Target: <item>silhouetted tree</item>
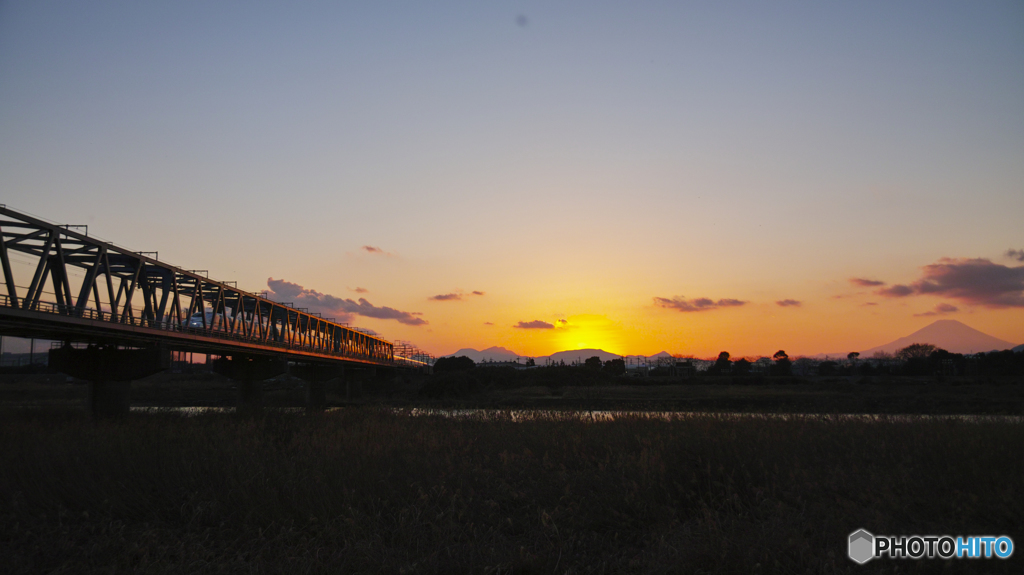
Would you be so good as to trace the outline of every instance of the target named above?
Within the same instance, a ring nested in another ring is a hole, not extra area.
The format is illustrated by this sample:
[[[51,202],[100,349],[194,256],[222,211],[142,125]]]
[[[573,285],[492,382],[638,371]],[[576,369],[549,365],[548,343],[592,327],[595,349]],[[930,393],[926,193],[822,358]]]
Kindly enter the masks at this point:
[[[818,366],[818,374],[821,376],[826,376],[835,375],[837,370],[837,366],[836,362],[832,361],[822,361]]]
[[[433,367],[434,373],[440,373],[469,370],[476,367],[475,362],[470,358],[466,356],[460,356],[458,357],[446,357],[437,359]]]
[[[977,367],[978,373],[989,375],[1009,376],[1010,375],[1024,375],[1024,352],[1014,352],[1010,350],[996,351],[988,353],[978,353],[970,359]]]
[[[715,363],[708,371],[711,374],[719,374],[729,372],[731,369],[730,354],[723,350],[719,355]]]
[[[626,373],[625,361],[622,359],[614,359],[604,362],[604,371],[613,375],[622,375]]]
[[[925,359],[938,349],[937,347],[931,344],[915,343],[898,350],[895,354],[895,358],[906,361],[913,359]]]
[[[878,369],[870,361],[866,361],[859,365],[856,371],[859,375],[869,376],[874,375],[878,373]]]
[[[931,375],[939,373],[943,358],[952,360],[954,354],[930,344],[920,344],[916,343],[896,351],[896,357],[904,361],[901,372],[906,375]]]
[[[734,374],[744,375],[749,373],[751,369],[751,364],[746,358],[741,358],[734,363],[732,370]]]
[[[534,358],[528,358],[526,364],[524,364],[528,367],[532,367],[536,365]]]
[[[601,369],[603,365],[601,360],[599,356],[594,356],[587,359],[584,363],[584,367],[591,369],[597,370]]]
[[[785,351],[779,350],[772,356],[775,363],[775,365],[771,367],[775,375],[791,375],[791,363],[788,356]]]

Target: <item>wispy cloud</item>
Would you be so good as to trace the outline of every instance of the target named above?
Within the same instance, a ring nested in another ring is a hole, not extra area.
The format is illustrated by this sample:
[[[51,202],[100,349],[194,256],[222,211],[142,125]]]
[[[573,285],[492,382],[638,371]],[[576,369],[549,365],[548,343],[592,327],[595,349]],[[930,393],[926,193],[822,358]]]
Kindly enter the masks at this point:
[[[428,322],[420,317],[423,314],[419,312],[407,312],[388,307],[377,307],[373,305],[364,298],[360,298],[357,303],[349,299],[344,300],[345,305],[345,309],[362,316],[380,319],[392,319],[404,324],[413,326],[426,325]]]
[[[488,321],[483,323],[485,324],[483,325],[492,326],[495,324],[492,322]]]
[[[875,287],[885,285],[885,282],[881,281],[873,280],[862,278],[850,278],[849,280],[851,284],[860,287]]]
[[[348,288],[352,291],[356,293],[368,293],[369,291],[368,289],[361,287],[358,287],[354,288]]]
[[[522,329],[552,329],[555,327],[553,324],[539,320],[536,320],[527,322],[521,321],[512,327]]]
[[[798,307],[802,306],[802,302],[797,300],[791,299],[780,300],[775,302],[778,306],[783,307]]]
[[[905,297],[914,294],[914,288],[906,285],[900,285],[898,284],[876,290],[875,293],[884,297],[894,298],[899,297]]]
[[[684,297],[678,296],[671,298],[654,297],[655,304],[661,307],[672,309],[682,312],[695,312],[706,311],[726,307],[735,307],[744,305],[749,302],[729,298],[721,299],[716,301],[709,298],[700,298],[689,300]]]
[[[381,248],[376,246],[364,245],[361,249],[369,254],[374,255],[393,256],[394,254],[386,251]]]
[[[1024,250],[1009,249],[1005,254],[1005,256],[1016,260],[1024,263]]]
[[[455,293],[451,293],[447,294],[444,294],[432,296],[427,299],[437,301],[457,301],[462,299],[462,295]]]
[[[923,317],[941,315],[952,313],[959,311],[957,307],[946,303],[939,303],[934,309],[934,310],[918,314],[913,314],[917,317]]]
[[[481,291],[473,291],[468,294],[460,290],[446,294],[441,294],[429,297],[428,300],[435,301],[462,301],[467,295],[474,296],[481,296],[486,295]]]
[[[361,297],[357,302],[347,298],[345,299],[306,288],[298,284],[281,279],[268,278],[269,296],[276,301],[290,302],[297,307],[302,307],[329,317],[335,317],[338,321],[349,322],[356,316],[394,320],[404,324],[413,326],[426,325],[427,321],[419,317],[420,312],[407,312],[388,307],[377,307]]]

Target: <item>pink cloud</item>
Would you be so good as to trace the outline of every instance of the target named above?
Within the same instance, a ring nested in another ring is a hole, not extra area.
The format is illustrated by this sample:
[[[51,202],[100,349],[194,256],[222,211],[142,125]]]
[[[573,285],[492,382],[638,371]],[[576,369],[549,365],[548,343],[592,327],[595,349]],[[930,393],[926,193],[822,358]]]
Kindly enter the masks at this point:
[[[365,245],[360,249],[372,255],[394,256],[395,255],[380,248],[375,246]]]
[[[953,299],[969,305],[979,305],[992,308],[1024,307],[1024,266],[1013,267],[994,263],[986,258],[942,258],[935,263],[923,267],[922,277],[908,285],[894,285],[876,290],[876,294],[891,298],[915,295],[935,295]]]
[[[429,297],[428,300],[437,301],[461,301],[466,294],[460,290],[456,290],[455,292],[437,295]],[[483,296],[485,292],[479,291],[473,291],[468,295]]]
[[[876,290],[875,293],[884,297],[905,297],[914,294],[914,288],[904,285],[897,284],[892,286]]]
[[[351,322],[354,316],[360,316],[381,319],[391,319],[407,325],[418,326],[428,324],[427,320],[415,316],[422,315],[418,312],[406,312],[387,307],[377,307],[361,297],[358,301],[345,299],[306,288],[296,283],[268,278],[269,297],[275,301],[290,302],[297,307],[302,307],[329,317],[333,317],[342,322]]]
[[[462,295],[455,293],[447,293],[449,294],[444,294],[432,296],[427,299],[435,301],[457,301],[462,299]]]
[[[996,264],[985,258],[942,258],[936,263],[924,266],[922,278],[912,284],[916,293],[945,296],[969,304],[986,306],[991,308],[1024,307],[1024,266],[1012,267]]]
[[[942,315],[959,311],[958,307],[945,303],[940,303],[931,311],[918,314],[913,314],[917,317],[922,317]]]

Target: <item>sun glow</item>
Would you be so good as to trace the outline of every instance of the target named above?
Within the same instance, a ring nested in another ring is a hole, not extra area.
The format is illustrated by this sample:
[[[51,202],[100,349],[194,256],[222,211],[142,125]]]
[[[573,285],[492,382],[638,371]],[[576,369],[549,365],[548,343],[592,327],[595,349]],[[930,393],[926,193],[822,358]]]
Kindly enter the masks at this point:
[[[556,335],[555,339],[562,349],[600,349],[618,354],[623,344],[621,340],[622,332],[621,326],[602,315],[588,315],[572,316],[556,321],[555,325]]]

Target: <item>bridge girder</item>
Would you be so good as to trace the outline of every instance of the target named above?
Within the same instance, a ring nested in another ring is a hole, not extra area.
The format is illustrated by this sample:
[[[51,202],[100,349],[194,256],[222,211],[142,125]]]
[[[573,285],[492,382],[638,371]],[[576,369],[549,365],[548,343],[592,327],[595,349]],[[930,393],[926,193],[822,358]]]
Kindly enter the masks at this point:
[[[244,353],[280,356],[295,359],[368,365],[394,365],[396,359],[392,343],[325,318],[171,265],[143,253],[131,251],[72,229],[77,226],[60,226],[0,206],[0,265],[5,286],[0,295],[0,333],[21,336],[130,345],[164,344],[176,349],[228,355]],[[28,285],[19,284],[15,268],[32,272]],[[11,262],[13,253],[28,256],[31,261]]]

